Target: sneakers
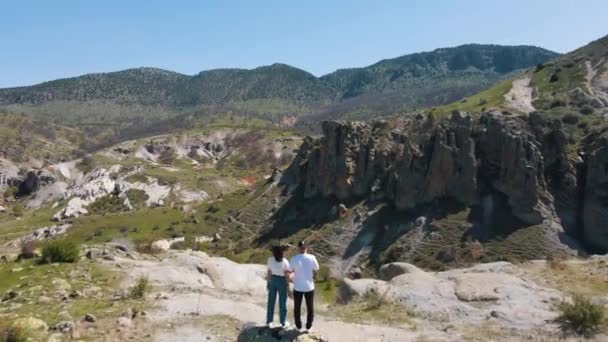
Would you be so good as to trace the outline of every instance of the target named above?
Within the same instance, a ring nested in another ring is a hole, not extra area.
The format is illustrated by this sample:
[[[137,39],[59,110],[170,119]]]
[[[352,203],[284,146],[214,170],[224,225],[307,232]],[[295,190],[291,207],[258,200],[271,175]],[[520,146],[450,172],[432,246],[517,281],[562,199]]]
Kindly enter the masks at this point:
[[[282,325],[283,328],[287,328],[286,329],[290,327],[290,323],[287,321],[285,321]]]

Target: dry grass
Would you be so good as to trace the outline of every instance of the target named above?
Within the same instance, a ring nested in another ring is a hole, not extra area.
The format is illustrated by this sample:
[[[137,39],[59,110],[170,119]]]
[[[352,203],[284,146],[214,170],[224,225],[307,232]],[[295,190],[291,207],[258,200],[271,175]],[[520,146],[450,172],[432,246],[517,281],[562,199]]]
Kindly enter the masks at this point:
[[[557,257],[550,257],[546,263],[541,262],[527,263],[521,265],[521,268],[526,272],[528,277],[541,285],[557,289],[563,292],[568,293],[576,292],[588,296],[606,296],[608,293],[608,263],[603,260],[568,260]]]
[[[416,325],[412,320],[415,314],[404,306],[389,300],[386,293],[367,292],[364,296],[355,299],[349,303],[344,305],[339,305],[335,307],[335,315],[346,322],[360,323],[371,324],[369,323],[382,324],[393,326],[406,326],[412,329],[416,329]]]

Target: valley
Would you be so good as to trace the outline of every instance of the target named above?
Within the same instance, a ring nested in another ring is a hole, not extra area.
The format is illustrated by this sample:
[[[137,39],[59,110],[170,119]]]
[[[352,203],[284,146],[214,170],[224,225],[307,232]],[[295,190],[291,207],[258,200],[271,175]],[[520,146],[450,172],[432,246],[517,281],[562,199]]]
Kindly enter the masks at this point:
[[[608,293],[606,212],[608,105],[608,37],[604,37],[572,52],[559,56],[541,48],[468,45],[385,60],[366,68],[341,70],[319,78],[282,63],[250,70],[211,70],[192,77],[156,69],[139,69],[60,80],[29,87],[0,89],[0,293],[0,338],[12,334],[35,340],[251,341],[256,334],[275,341],[478,341],[606,339],[605,328],[575,331],[562,318],[570,302],[604,310]],[[319,324],[311,334],[257,327],[264,312],[266,262],[271,245],[288,245],[290,256],[301,239],[306,241],[323,266],[317,276]]]

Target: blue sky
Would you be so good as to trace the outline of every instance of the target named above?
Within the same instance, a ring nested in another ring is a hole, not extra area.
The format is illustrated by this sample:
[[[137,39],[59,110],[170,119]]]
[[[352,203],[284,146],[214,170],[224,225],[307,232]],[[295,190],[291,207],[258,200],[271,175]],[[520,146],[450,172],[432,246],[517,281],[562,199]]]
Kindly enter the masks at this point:
[[[345,67],[365,66],[384,58],[468,43],[525,44],[541,46],[559,52],[566,52],[607,34],[606,16],[608,12],[608,0],[512,0],[508,1],[480,0],[400,0],[361,1],[357,0],[241,0],[180,1],[134,0],[20,0],[0,1],[0,87],[35,84],[43,81],[94,72],[103,72],[143,66],[157,67],[189,74],[212,68],[229,67],[251,68],[276,62],[286,63],[320,75]]]

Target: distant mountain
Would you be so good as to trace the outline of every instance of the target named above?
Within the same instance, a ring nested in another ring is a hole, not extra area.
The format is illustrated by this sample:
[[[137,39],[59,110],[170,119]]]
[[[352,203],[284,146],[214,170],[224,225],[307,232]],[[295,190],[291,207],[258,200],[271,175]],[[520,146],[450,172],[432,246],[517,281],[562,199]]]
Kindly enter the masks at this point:
[[[507,46],[470,44],[452,48],[443,48],[428,52],[417,53],[381,61],[365,68],[342,69],[320,78],[333,85],[338,91],[340,98],[349,98],[370,93],[380,93],[398,91],[406,91],[412,87],[430,87],[438,82],[451,80],[471,83],[475,81],[486,83],[494,81],[501,76],[548,60],[557,56],[554,52],[531,46]]]
[[[580,121],[599,120],[596,114],[602,115],[608,113],[608,55],[608,35],[569,53],[527,69],[523,72],[478,93],[461,99],[455,102],[436,108],[436,112],[445,114],[453,110],[459,110],[475,113],[483,112],[488,109],[494,108],[524,114],[535,111],[558,116],[569,115],[570,121],[579,120],[573,116],[581,116]]]
[[[67,126],[81,127],[88,137],[95,137],[96,143],[106,144],[123,139],[132,131],[146,132],[147,127],[154,127],[157,134],[166,120],[180,121],[183,115],[195,114],[201,119],[220,113],[265,120],[275,123],[294,122],[294,117],[304,122],[315,122],[320,119],[337,118],[364,118],[448,103],[486,88],[514,72],[552,59],[559,54],[540,48],[531,46],[505,46],[473,44],[408,55],[381,61],[368,67],[342,70],[320,77],[284,64],[276,64],[250,69],[220,69],[205,71],[193,76],[152,68],[142,68],[106,73],[91,74],[47,82],[32,86],[0,89],[0,111],[25,115]]]
[[[319,78],[302,70],[283,64],[275,64],[250,70],[240,69],[221,69],[205,71],[193,76],[152,68],[131,69],[117,72],[93,74],[47,82],[35,86],[0,89],[0,104],[42,104],[54,101],[77,101],[108,100],[126,104],[161,105],[171,108],[201,105],[214,105],[256,99],[279,99],[310,104],[334,102],[363,95],[403,91],[407,92],[412,87],[430,87],[442,81],[491,83],[505,74],[546,61],[557,56],[554,52],[531,46],[507,46],[470,44],[457,47],[440,49],[430,52],[418,53],[385,60],[364,68],[342,69]]]

